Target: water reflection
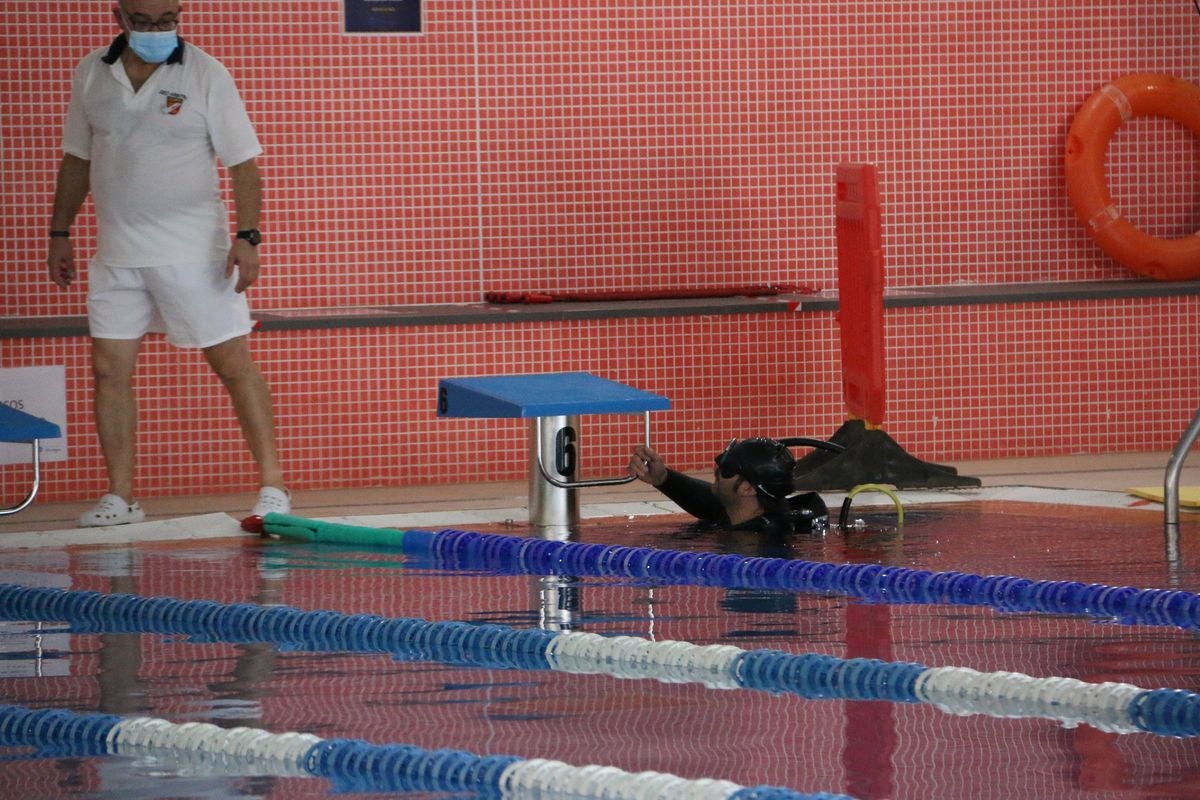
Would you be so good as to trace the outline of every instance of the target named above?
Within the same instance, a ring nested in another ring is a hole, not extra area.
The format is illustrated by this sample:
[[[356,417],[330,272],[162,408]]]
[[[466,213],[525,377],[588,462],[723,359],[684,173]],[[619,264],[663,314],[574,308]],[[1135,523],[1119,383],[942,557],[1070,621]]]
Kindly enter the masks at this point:
[[[524,753],[578,763],[604,762],[754,783],[767,783],[874,798],[910,796],[1099,798],[1200,796],[1200,756],[1193,741],[1100,733],[1086,725],[1066,730],[1047,720],[952,717],[928,708],[880,702],[816,700],[640,681],[390,661],[385,655],[288,652],[267,644],[220,646],[145,633],[64,634],[27,625],[20,632],[23,677],[5,672],[0,689],[9,698],[187,720],[452,747],[483,753]],[[811,652],[1104,681],[1200,690],[1200,641],[1189,631],[1104,624],[1049,615],[1005,614],[983,607],[890,606],[801,593],[640,584],[636,581],[556,576],[444,574],[379,550],[265,543],[254,547],[145,549],[36,562],[27,554],[0,553],[0,567],[26,575],[22,582],[127,592],[444,620],[502,621],[512,625]],[[850,563],[875,563],[1143,586],[1162,585],[1169,573],[1156,548],[1156,519],[1140,528],[1123,517],[1079,520],[1072,514],[991,514],[979,507],[908,513],[903,533],[894,530],[894,515],[869,516],[861,531],[775,540],[636,521],[582,526],[581,541]],[[56,790],[18,796],[137,796],[173,769],[166,763],[58,759],[54,764]],[[196,794],[291,796],[267,779],[196,778],[185,783]],[[1195,568],[1182,568],[1180,587],[1198,589]],[[1184,540],[1183,564],[1194,563],[1199,544]],[[45,641],[62,635],[61,658]]]

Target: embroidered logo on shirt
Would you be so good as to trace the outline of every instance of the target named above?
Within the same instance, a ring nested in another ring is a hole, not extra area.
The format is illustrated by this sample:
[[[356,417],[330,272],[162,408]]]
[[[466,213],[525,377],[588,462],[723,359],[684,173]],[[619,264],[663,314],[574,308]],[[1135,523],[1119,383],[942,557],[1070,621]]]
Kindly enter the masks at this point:
[[[178,115],[182,109],[187,96],[179,93],[160,90],[159,94],[165,96],[164,103],[161,109],[161,113],[172,115]]]

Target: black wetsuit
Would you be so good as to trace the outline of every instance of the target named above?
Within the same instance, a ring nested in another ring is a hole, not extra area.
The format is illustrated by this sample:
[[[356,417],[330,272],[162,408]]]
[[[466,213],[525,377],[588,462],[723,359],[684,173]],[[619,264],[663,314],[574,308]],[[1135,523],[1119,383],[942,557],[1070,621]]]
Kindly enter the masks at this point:
[[[685,511],[695,517],[707,526],[732,530],[777,534],[793,532],[793,525],[790,512],[776,513],[769,511],[736,525],[732,524],[724,507],[713,493],[711,483],[668,469],[666,480],[657,488]]]

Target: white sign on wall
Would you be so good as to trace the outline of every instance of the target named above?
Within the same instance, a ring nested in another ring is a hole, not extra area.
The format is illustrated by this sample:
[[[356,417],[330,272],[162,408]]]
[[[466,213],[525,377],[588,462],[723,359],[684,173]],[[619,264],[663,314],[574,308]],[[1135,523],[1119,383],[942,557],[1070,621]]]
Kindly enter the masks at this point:
[[[42,367],[0,368],[0,403],[43,419],[58,425],[63,434],[60,438],[41,440],[41,458],[43,462],[67,460],[67,443],[65,365]],[[24,443],[0,443],[0,464],[29,464],[31,459],[31,447]]]

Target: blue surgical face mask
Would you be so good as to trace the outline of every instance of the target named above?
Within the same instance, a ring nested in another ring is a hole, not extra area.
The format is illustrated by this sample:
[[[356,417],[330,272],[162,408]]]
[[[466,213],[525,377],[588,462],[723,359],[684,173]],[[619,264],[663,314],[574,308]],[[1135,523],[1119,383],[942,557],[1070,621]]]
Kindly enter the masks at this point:
[[[165,62],[178,45],[178,36],[175,30],[167,31],[131,31],[128,35],[129,46],[138,57],[145,62],[155,64]]]

